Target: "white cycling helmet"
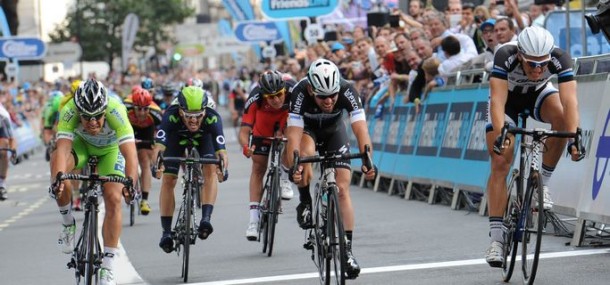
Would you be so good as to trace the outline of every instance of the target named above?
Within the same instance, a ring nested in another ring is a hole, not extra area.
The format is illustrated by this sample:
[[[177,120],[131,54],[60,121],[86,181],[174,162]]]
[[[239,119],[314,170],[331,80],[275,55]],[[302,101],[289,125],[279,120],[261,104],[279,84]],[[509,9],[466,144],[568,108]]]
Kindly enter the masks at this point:
[[[331,95],[339,92],[340,88],[340,73],[338,68],[335,64],[328,60],[324,59],[318,59],[311,64],[307,73],[307,77],[313,89],[314,94],[318,95]]]
[[[548,56],[552,51],[554,47],[554,39],[550,32],[543,28],[536,26],[532,26],[526,28],[519,34],[517,39],[519,51],[523,54],[527,56],[537,57]]]

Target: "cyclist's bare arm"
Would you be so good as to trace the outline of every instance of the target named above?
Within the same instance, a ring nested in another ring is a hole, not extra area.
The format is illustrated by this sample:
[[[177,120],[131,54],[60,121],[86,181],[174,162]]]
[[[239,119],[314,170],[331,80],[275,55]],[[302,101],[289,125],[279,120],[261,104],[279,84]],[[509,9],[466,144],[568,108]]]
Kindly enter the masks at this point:
[[[131,177],[132,181],[138,181],[138,164],[139,166],[137,155],[137,151],[136,146],[134,141],[129,141],[123,143],[119,145],[119,149],[121,153],[125,159],[125,172],[126,176]]]
[[[505,114],[505,105],[507,101],[508,97],[508,80],[493,77],[489,80],[490,88],[490,115],[493,128],[493,132],[499,134],[504,124]]]
[[[577,99],[577,84],[575,80],[564,82],[559,84],[559,96],[563,107],[566,125],[566,131],[575,132],[579,124],[578,100]]]
[[[70,158],[72,146],[72,140],[61,138],[56,140],[56,151],[55,158],[52,162],[52,169],[51,178],[54,180],[58,172],[66,173],[72,170],[67,168],[67,162]],[[57,190],[57,194],[59,198],[64,188],[64,182],[62,180]]]
[[[365,145],[371,145],[371,141],[366,121],[364,120],[358,120],[351,124],[353,132],[357,140],[360,153],[361,152],[365,152]],[[362,171],[365,173],[365,179],[370,180],[375,177],[375,169],[369,170],[363,165]],[[372,158],[372,150],[370,150],[370,154]]]
[[[157,162],[157,157],[158,159],[160,153],[164,151],[166,147],[162,144],[157,142],[154,146],[153,153],[153,160],[151,160],[151,168],[155,168],[157,172],[153,174],[156,179],[160,179],[164,169],[162,164],[157,170],[157,165],[155,165]]]
[[[286,146],[286,153],[290,154],[294,153],[294,150],[300,150],[300,146],[303,134],[303,128],[299,126],[288,126],[286,130],[287,143]],[[284,156],[285,162],[285,166],[292,167],[294,163],[294,157],[291,155]]]

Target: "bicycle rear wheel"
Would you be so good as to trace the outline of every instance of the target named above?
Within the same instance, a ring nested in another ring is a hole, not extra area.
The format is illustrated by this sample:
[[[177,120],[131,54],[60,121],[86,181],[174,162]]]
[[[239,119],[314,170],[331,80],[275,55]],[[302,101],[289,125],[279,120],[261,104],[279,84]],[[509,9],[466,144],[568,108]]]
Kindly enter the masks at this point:
[[[270,190],[270,197],[268,221],[268,233],[267,235],[268,253],[269,258],[272,254],[273,250],[275,233],[276,225],[278,221],[278,215],[281,196],[280,198],[280,194],[279,175],[278,171],[274,171],[272,178],[272,182]]]
[[[329,193],[327,211],[327,234],[326,239],[328,246],[327,266],[326,277],[326,284],[345,284],[346,268],[346,239],[339,207],[338,194],[338,188],[332,184]]]
[[[518,249],[519,238],[515,236],[516,234],[519,209],[517,200],[518,194],[518,188],[521,182],[521,177],[518,170],[514,169],[510,180],[507,186],[507,206],[504,215],[503,222],[506,229],[503,256],[504,258],[504,262],[502,266],[502,274],[504,282],[509,282],[513,272]]]
[[[523,280],[524,284],[533,284],[536,275],[541,245],[544,213],[539,213],[539,209],[543,209],[543,194],[541,177],[539,172],[532,170],[529,176],[521,218],[524,228],[522,244],[522,262]],[[534,201],[534,194],[537,198],[537,201]]]
[[[131,201],[129,206],[130,216],[130,226],[133,226],[135,223],[135,219],[136,205],[140,206],[139,205],[138,200],[133,200],[135,201]],[[141,185],[139,179],[136,182],[136,186],[135,184],[134,189],[138,189],[139,192],[140,186]]]

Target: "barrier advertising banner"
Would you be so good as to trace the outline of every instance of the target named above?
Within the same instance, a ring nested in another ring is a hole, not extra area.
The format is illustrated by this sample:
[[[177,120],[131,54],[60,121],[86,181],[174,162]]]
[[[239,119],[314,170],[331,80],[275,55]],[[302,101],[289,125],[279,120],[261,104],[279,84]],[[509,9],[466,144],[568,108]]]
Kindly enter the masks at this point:
[[[261,0],[261,12],[267,17],[273,19],[290,19],[314,17],[322,16],[333,12],[337,7],[339,3],[339,0]]]

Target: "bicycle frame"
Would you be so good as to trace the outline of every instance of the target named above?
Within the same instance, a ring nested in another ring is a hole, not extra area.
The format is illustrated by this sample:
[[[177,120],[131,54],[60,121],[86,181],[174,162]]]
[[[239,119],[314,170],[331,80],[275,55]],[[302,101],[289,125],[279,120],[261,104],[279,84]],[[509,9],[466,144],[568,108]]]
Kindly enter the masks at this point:
[[[224,165],[222,159],[200,158],[196,149],[191,145],[185,149],[185,157],[167,157],[159,156],[159,162],[166,161],[178,162],[183,165],[182,186],[183,186],[182,203],[179,209],[178,217],[173,229],[172,237],[175,241],[175,251],[180,254],[180,246],[182,246],[183,255],[182,275],[184,282],[188,282],[189,257],[190,253],[190,245],[194,245],[197,237],[196,214],[195,208],[200,202],[199,198],[202,184],[198,178],[203,178],[200,172],[201,164],[219,164],[224,174]]]
[[[97,233],[98,227],[99,198],[103,196],[102,183],[109,182],[121,183],[130,189],[132,185],[131,179],[122,177],[112,176],[99,176],[96,171],[98,160],[96,156],[90,156],[88,163],[89,175],[71,174],[65,174],[58,172],[55,183],[65,180],[79,180],[87,183],[87,185],[84,202],[85,216],[82,229],[77,243],[74,249],[70,262],[67,264],[68,268],[74,268],[77,283],[80,283],[81,276],[85,278],[85,284],[96,284],[98,281],[98,273],[101,266],[103,255],[102,247]]]

